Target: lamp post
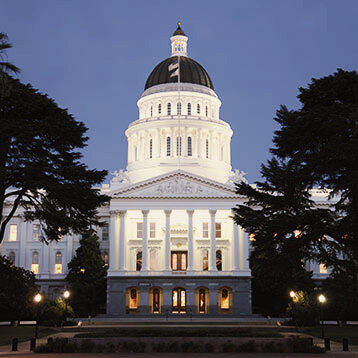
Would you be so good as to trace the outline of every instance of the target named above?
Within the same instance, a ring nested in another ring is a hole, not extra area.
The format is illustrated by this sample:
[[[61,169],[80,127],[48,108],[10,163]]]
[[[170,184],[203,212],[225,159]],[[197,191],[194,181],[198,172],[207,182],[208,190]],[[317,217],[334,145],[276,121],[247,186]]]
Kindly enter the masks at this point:
[[[292,289],[289,294],[290,298],[291,296],[292,302],[292,319],[294,322],[296,330],[297,332],[297,323],[295,319],[295,302],[296,294]]]
[[[63,294],[65,302],[65,324],[67,320],[67,309],[68,299],[70,295],[70,292],[67,290],[65,290],[65,292]]]
[[[324,328],[323,311],[323,305],[326,301],[326,297],[322,294],[321,293],[318,297],[318,300],[320,304],[320,315],[321,327],[321,331],[322,339],[324,339]]]
[[[39,304],[42,299],[42,297],[40,293],[37,293],[34,297],[34,301],[37,305],[36,323],[35,328],[35,339],[39,338],[38,337],[38,327],[39,311]]]

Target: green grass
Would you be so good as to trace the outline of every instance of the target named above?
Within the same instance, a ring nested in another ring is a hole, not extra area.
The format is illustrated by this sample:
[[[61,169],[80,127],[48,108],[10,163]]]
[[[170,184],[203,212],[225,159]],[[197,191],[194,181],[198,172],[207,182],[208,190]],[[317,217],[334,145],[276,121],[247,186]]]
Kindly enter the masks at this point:
[[[325,333],[325,337],[329,338],[334,341],[342,343],[342,338],[347,338],[350,344],[354,345],[358,345],[358,326],[347,326],[343,327],[333,326],[325,326],[324,329]],[[300,329],[301,332],[309,334],[313,336],[321,338],[321,327],[310,327],[306,328]]]
[[[34,337],[35,327],[33,326],[20,326],[16,327],[4,326],[0,326],[0,345],[7,345],[11,344],[13,338],[18,338],[20,342],[29,340]],[[46,327],[39,327],[38,334],[39,338],[47,336],[54,333],[59,331],[52,328]]]

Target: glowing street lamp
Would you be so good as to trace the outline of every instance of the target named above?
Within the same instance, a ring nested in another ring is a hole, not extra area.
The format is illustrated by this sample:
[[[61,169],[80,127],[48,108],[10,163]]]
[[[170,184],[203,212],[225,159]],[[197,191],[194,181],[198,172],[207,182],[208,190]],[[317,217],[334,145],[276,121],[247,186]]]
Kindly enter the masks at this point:
[[[67,320],[67,309],[68,299],[70,296],[70,292],[67,290],[65,290],[63,294],[65,301],[65,323]]]
[[[290,291],[290,293],[289,294],[292,299],[296,297],[296,293],[294,291]]]
[[[289,295],[292,299],[292,320],[294,321],[296,329],[297,331],[297,324],[295,318],[295,300],[294,300],[296,296],[296,294],[292,289],[289,293]]]
[[[35,339],[39,338],[38,337],[38,327],[39,311],[39,305],[38,305],[42,299],[42,295],[39,293],[37,293],[34,297],[34,301],[37,305],[37,313],[35,329]]]
[[[318,297],[318,300],[320,304],[320,315],[321,327],[321,331],[322,339],[324,339],[324,328],[323,311],[323,305],[326,301],[326,297],[322,294],[321,293]]]

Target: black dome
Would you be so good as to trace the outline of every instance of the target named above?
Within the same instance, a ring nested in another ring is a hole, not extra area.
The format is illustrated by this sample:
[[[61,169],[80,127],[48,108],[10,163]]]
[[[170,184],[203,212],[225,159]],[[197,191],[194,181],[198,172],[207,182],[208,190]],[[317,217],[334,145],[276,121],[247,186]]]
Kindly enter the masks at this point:
[[[185,83],[191,83],[200,85],[205,86],[213,90],[214,88],[211,80],[208,74],[204,68],[198,63],[192,59],[184,56],[180,56],[180,82]],[[146,82],[145,86],[145,90],[153,86],[161,84],[170,83],[178,83],[178,76],[169,77],[176,70],[169,71],[168,66],[178,60],[178,56],[173,56],[166,59],[156,66],[149,76]]]

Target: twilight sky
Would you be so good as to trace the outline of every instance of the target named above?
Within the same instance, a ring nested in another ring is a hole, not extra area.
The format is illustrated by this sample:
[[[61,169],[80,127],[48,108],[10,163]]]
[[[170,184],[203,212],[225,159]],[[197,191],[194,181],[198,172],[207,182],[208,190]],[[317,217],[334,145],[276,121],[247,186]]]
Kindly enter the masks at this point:
[[[169,1],[101,0],[2,0],[0,8],[0,32],[6,32],[15,47],[8,52],[9,60],[22,69],[20,79],[46,93],[89,127],[89,144],[84,153],[84,159],[90,168],[115,170],[126,166],[127,143],[124,133],[128,124],[138,118],[136,102],[143,91],[145,82],[153,68],[170,54],[169,39],[180,19],[182,27],[189,39],[188,54],[207,70],[213,82],[215,90],[222,102],[221,118],[230,123],[234,132],[232,140],[232,166],[248,173],[247,177],[250,182],[260,179],[260,164],[268,159],[274,127],[273,116],[281,103],[293,108],[299,104],[296,98],[298,87],[306,85],[312,77],[319,77],[333,73],[338,67],[348,70],[356,70],[358,61],[357,31],[358,1],[303,0],[299,1],[187,0]]]

